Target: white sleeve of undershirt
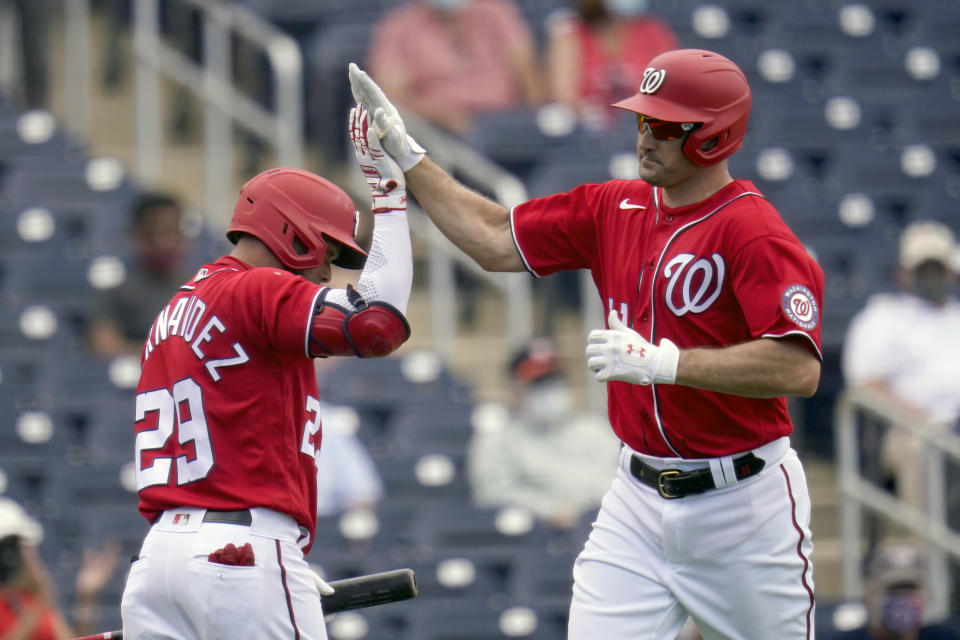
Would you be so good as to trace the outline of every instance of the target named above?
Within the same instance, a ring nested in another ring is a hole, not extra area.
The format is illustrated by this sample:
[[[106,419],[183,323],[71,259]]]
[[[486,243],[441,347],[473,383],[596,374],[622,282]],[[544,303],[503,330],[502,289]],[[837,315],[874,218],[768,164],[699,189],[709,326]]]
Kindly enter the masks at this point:
[[[405,314],[409,300],[412,283],[412,252],[407,215],[406,211],[390,211],[374,215],[374,227],[373,240],[365,265],[358,281],[356,289],[366,302],[379,301],[386,302]],[[353,311],[354,307],[349,301],[345,289],[331,289],[324,300]]]

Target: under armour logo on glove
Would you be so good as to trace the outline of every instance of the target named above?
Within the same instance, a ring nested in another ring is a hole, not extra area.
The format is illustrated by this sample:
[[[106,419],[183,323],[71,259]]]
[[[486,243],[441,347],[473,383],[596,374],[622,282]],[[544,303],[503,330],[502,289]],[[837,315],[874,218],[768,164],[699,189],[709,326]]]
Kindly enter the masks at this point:
[[[663,338],[659,345],[653,345],[633,330],[621,323],[616,311],[611,310],[608,319],[609,329],[590,331],[586,351],[588,368],[593,372],[597,381],[622,381],[640,385],[661,384],[673,384],[676,380],[679,357],[679,350],[670,340]]]
[[[254,566],[255,558],[253,549],[251,543],[246,543],[239,548],[231,542],[208,555],[208,562],[234,566]]]

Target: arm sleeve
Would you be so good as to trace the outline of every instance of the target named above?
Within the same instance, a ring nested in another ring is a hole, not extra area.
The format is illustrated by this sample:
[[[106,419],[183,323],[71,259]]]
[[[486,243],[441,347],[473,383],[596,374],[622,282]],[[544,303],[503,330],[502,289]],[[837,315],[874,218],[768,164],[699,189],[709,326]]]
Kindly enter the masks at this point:
[[[408,305],[412,283],[412,252],[407,215],[406,211],[391,211],[374,215],[375,224],[372,245],[357,285],[357,290],[366,302],[386,302],[404,314]],[[350,311],[355,310],[344,289],[331,289],[324,300]]]

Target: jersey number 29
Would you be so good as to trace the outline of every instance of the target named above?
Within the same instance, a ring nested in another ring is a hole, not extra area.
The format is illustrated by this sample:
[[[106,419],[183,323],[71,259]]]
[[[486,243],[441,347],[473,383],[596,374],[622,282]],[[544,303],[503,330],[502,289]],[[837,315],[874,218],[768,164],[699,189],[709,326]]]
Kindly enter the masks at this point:
[[[138,491],[150,486],[168,484],[172,463],[176,460],[176,479],[179,486],[205,478],[213,466],[213,456],[202,398],[202,389],[192,378],[186,378],[174,384],[172,390],[157,389],[137,394],[135,422],[140,423],[149,412],[157,412],[157,428],[138,432],[135,440],[137,485]],[[163,448],[173,433],[175,422],[178,427],[178,440],[181,447],[193,442],[196,456],[191,460],[185,453],[177,456],[156,456],[151,465],[142,469],[144,452]]]

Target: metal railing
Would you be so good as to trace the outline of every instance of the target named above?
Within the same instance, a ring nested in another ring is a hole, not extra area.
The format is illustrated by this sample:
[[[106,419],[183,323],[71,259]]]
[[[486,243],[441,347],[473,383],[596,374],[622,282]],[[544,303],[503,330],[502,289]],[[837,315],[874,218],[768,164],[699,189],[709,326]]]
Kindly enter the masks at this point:
[[[927,543],[928,614],[935,618],[947,615],[949,611],[951,581],[947,560],[949,555],[960,561],[960,534],[949,527],[946,514],[945,454],[960,462],[960,437],[938,425],[917,422],[915,417],[888,396],[872,389],[845,390],[838,398],[835,408],[835,432],[840,495],[840,523],[844,596],[851,600],[862,597],[861,559],[863,534],[863,510],[867,509],[899,525]],[[926,465],[926,510],[922,510],[894,496],[863,476],[860,461],[860,442],[857,417],[862,412],[880,420],[886,428],[903,428],[924,442],[926,456],[915,463]]]
[[[294,39],[242,6],[220,0],[175,0],[196,9],[201,17],[203,47],[200,66],[161,38],[158,0],[136,0],[133,5],[134,25],[133,43],[136,59],[135,109],[136,113],[136,168],[140,179],[154,184],[161,174],[162,127],[160,85],[161,75],[188,89],[201,99],[205,107],[204,140],[206,208],[208,212],[229,210],[233,204],[232,166],[233,146],[231,131],[232,124],[274,146],[278,166],[303,166],[303,64],[301,52]],[[232,53],[231,36],[237,36],[263,51],[269,65],[273,82],[274,110],[265,109],[231,82]]]

